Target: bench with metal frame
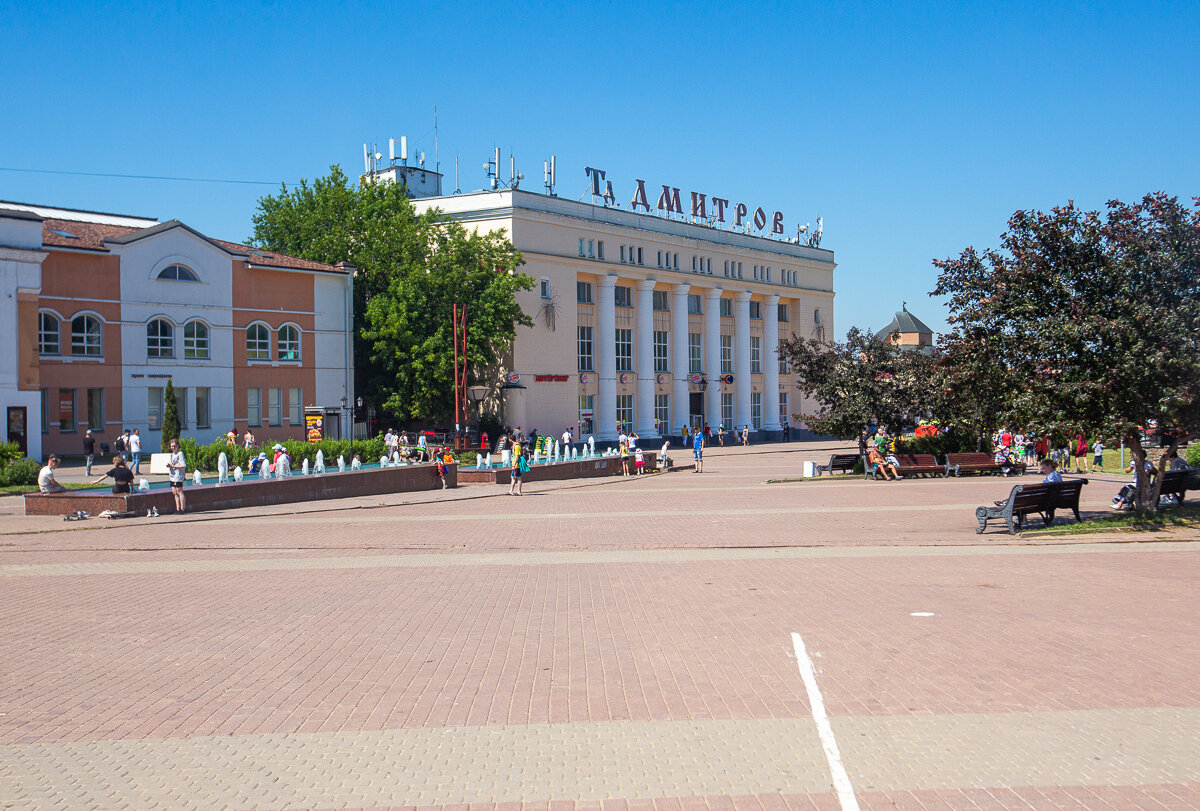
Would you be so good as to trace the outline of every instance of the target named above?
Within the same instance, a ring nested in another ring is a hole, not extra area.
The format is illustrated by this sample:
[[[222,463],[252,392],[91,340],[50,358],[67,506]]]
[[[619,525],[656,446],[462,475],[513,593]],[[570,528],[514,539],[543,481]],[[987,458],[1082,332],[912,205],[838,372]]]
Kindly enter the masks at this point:
[[[1077,522],[1081,521],[1079,503],[1082,487],[1089,482],[1086,478],[1061,482],[1014,486],[1007,499],[997,502],[994,507],[981,506],[976,509],[976,517],[979,522],[977,534],[985,532],[987,520],[999,518],[1004,520],[1010,534],[1014,534],[1021,529],[1028,514],[1037,512],[1042,518],[1045,526],[1051,526],[1057,509],[1071,509]]]

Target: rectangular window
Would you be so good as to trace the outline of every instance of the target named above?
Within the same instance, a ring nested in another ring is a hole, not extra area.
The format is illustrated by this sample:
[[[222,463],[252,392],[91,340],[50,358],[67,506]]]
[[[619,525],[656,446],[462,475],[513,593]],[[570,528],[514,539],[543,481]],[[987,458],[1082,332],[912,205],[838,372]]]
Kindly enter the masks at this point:
[[[753,279],[758,281],[759,277],[759,266],[754,264],[753,269]]]
[[[669,434],[671,422],[670,417],[670,395],[666,394],[656,394],[654,404],[656,429],[661,436],[666,436]]]
[[[540,281],[540,295],[542,299],[547,299],[551,298],[551,287],[549,279],[543,277]]]
[[[105,426],[104,411],[104,388],[87,388],[87,396],[88,428],[95,432],[103,431]]]
[[[688,314],[703,314],[702,298],[699,294],[688,294]]]
[[[642,265],[643,263],[643,248],[638,246],[637,251],[637,264]]]
[[[164,407],[164,390],[160,387],[152,387],[147,389],[147,404],[148,426],[151,430],[160,430],[162,422]]]
[[[579,438],[582,441],[586,435],[594,434],[594,395],[580,395],[579,400],[579,410],[578,417],[580,431]]]
[[[634,396],[631,394],[618,394],[616,398],[616,413],[617,423],[625,430],[630,431],[633,429],[634,409]]]
[[[657,255],[657,265],[659,268],[663,267],[663,252],[658,250]]]
[[[588,240],[587,249],[588,247],[588,255],[589,259],[594,257],[594,240]]]
[[[731,318],[733,317],[733,300],[728,298],[720,298],[720,316]]]
[[[620,248],[620,261],[625,263],[626,259],[626,246],[622,245]]]
[[[820,312],[819,308],[814,308],[813,315],[813,319],[815,324],[820,324],[821,319],[820,318]]]
[[[41,433],[47,433],[49,426],[49,389],[43,387],[40,392]]]
[[[605,259],[604,240],[597,241],[597,258],[601,260]]]
[[[674,252],[673,257],[673,265],[674,269],[679,270],[679,254]]]
[[[632,329],[616,329],[616,371],[621,372],[629,372],[633,370],[632,355]]]
[[[196,387],[196,429],[206,429],[211,428],[211,389],[207,387]]]
[[[669,311],[669,295],[667,291],[653,290],[653,309],[657,311]]]
[[[722,392],[721,395],[721,414],[722,424],[731,428],[734,426],[734,394]]]
[[[302,387],[291,387],[288,393],[288,420],[291,425],[298,425],[302,423],[303,397],[303,391]]]
[[[790,313],[789,312],[789,305],[780,303],[778,306],[778,321],[782,323],[789,322]]]
[[[762,338],[759,336],[750,336],[751,374],[762,374]]]
[[[186,431],[189,425],[188,416],[188,388],[174,388],[176,403],[177,416],[182,431]]]
[[[700,373],[703,371],[702,360],[702,352],[701,333],[689,332],[688,339],[689,373]]]
[[[762,320],[762,302],[758,301],[749,301],[749,318]]]
[[[39,313],[39,331],[38,335],[39,347],[39,355],[60,355],[61,324],[57,318],[47,313]]]
[[[781,392],[779,403],[779,419],[781,426],[786,426],[791,422],[789,410],[789,392]]]
[[[585,257],[585,242],[584,238],[579,238],[578,243],[578,257]]]
[[[698,257],[694,254],[692,257],[692,272],[697,272],[697,265]]]
[[[249,426],[256,427],[260,426],[262,422],[261,415],[262,411],[261,406],[261,389],[257,388],[251,388],[247,390],[247,421]]]
[[[737,262],[737,278],[741,279],[743,275],[743,266],[742,262]]]
[[[593,344],[593,328],[590,326],[579,326],[578,331],[577,342],[578,370],[582,372],[589,371],[593,371],[594,367]]]
[[[615,286],[614,291],[614,300],[615,306],[622,307],[633,307],[631,288],[627,286]]]
[[[267,413],[269,426],[278,426],[282,424],[282,411],[281,407],[282,393],[282,389],[278,387],[272,387],[268,389],[268,400]]]
[[[654,372],[668,372],[668,332],[655,330],[653,334],[654,340]]]
[[[761,430],[763,423],[762,407],[763,403],[762,392],[751,392],[751,403],[752,423],[755,429]]]
[[[59,388],[58,394],[59,431],[63,433],[74,432],[76,428],[76,390],[72,388]]]
[[[635,246],[629,246],[628,253],[628,260],[629,264],[636,264]]]
[[[577,303],[593,304],[593,291],[592,284],[588,282],[577,281]]]
[[[720,362],[720,374],[729,374],[733,372],[733,335],[720,335],[720,349],[721,353]]]
[[[777,352],[779,363],[779,372],[782,376],[790,373],[789,365],[786,354],[782,353],[777,350]]]
[[[706,259],[706,269],[707,275],[712,275],[712,261],[711,257]]]

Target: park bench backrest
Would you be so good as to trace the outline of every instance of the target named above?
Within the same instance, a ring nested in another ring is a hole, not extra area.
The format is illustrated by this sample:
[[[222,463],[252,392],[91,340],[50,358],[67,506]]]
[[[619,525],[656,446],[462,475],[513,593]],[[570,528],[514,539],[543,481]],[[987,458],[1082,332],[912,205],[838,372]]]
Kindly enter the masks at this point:
[[[1013,505],[1013,511],[1017,512],[1026,509],[1041,506],[1046,500],[1052,485],[1042,484],[1021,486],[1021,491],[1016,494]]]
[[[964,464],[968,465],[985,464],[990,464],[994,463],[994,458],[992,454],[980,452],[964,452],[958,453],[948,454],[948,461],[952,464]]]
[[[933,454],[898,454],[897,459],[902,466],[925,467],[942,467]]]

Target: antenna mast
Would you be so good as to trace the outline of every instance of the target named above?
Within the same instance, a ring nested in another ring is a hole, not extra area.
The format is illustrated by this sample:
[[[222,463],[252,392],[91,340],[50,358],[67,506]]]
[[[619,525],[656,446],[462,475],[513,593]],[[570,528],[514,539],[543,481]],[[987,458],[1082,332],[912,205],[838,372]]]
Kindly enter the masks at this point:
[[[437,107],[435,104],[434,109],[435,127],[434,125],[435,135],[435,171],[440,173],[440,164],[438,146],[438,120]]]

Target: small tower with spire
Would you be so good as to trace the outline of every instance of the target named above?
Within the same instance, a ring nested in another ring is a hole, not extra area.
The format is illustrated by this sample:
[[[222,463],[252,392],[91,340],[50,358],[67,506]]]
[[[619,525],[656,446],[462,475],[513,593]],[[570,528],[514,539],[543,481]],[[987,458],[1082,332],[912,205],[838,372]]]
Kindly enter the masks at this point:
[[[907,302],[902,302],[902,310],[895,313],[894,318],[888,326],[876,333],[877,338],[888,338],[901,347],[916,349],[921,349],[933,346],[933,330],[918,318],[907,310]]]

